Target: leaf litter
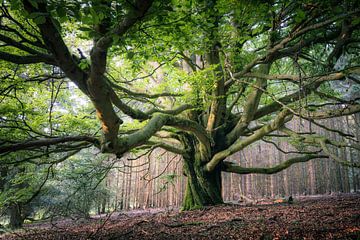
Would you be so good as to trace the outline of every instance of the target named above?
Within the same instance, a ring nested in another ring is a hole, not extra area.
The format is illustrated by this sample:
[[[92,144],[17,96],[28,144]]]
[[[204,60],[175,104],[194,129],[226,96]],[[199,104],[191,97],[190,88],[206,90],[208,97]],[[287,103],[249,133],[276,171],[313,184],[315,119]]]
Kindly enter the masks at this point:
[[[59,220],[51,223],[47,222],[35,223],[25,225],[24,229],[11,233],[0,235],[0,239],[4,240],[23,239],[31,240],[36,239],[62,240],[85,239],[115,239],[173,239],[255,239],[360,239],[360,194],[354,193],[352,194],[345,194],[321,196],[301,197],[295,198],[293,204],[283,203],[275,203],[271,200],[260,202],[255,205],[235,204],[227,204],[186,212],[181,212],[177,209],[152,209],[117,212],[107,216],[95,216],[88,220],[76,221],[69,219]]]

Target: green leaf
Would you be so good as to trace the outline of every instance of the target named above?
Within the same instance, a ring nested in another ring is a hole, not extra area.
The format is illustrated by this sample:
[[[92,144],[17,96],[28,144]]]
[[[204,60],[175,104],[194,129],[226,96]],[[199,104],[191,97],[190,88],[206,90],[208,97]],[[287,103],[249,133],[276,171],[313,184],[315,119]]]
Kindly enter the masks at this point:
[[[66,9],[62,7],[58,7],[56,10],[58,17],[63,18],[61,17],[65,17],[67,14],[66,13]]]
[[[10,1],[10,6],[11,10],[20,10],[21,4],[22,3],[18,0],[14,0]]]
[[[90,64],[86,59],[82,59],[79,64],[79,67],[83,70],[85,70],[89,69],[90,65]]]
[[[42,14],[38,12],[35,12],[31,13],[28,17],[28,18],[33,19],[34,19],[41,15]]]
[[[305,19],[306,15],[306,14],[303,10],[299,9],[298,9],[296,13],[295,20],[296,23],[300,23],[301,22]]]
[[[129,60],[133,59],[134,55],[135,55],[134,52],[130,51],[128,51],[126,56],[128,60],[129,58]]]
[[[89,27],[83,26],[85,27],[80,27],[79,30],[81,31],[88,32],[93,31],[93,29]]]
[[[115,35],[114,34],[113,39],[114,44],[115,44],[119,43],[120,39],[119,35]]]
[[[92,24],[92,17],[88,15],[83,15],[82,19],[80,20],[85,24],[90,24],[88,25]]]
[[[30,3],[33,7],[38,8],[38,4],[36,0],[29,0]]]
[[[360,17],[356,17],[358,18],[354,18],[351,23],[353,24],[351,25],[358,25],[360,22]]]
[[[93,24],[97,24],[101,21],[100,20],[97,13],[96,12],[92,7],[90,10],[90,11],[92,18]]]
[[[44,16],[40,16],[32,20],[37,24],[44,24],[46,22],[46,18]]]
[[[59,18],[61,19],[59,19],[61,23],[67,22],[68,21],[68,17],[66,15],[64,16]]]

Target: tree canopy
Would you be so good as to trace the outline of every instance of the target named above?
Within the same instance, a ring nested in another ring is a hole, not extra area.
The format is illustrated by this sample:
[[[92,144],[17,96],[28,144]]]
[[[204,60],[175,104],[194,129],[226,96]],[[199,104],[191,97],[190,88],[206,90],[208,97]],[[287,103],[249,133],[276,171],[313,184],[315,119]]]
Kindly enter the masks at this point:
[[[354,114],[360,111],[359,96],[360,70],[358,53],[359,47],[360,10],[358,1],[242,1],[214,0],[184,1],[180,0],[164,1],[149,0],[117,1],[104,0],[88,1],[11,0],[2,2],[0,9],[0,96],[0,153],[3,176],[8,176],[15,165],[20,173],[42,171],[47,180],[54,167],[66,161],[83,149],[96,148],[102,153],[123,157],[127,154],[144,155],[158,147],[182,156],[188,182],[183,206],[185,210],[221,203],[221,172],[270,174],[278,172],[296,163],[319,158],[330,158],[343,164],[359,167],[360,163],[351,163],[337,157],[330,147],[360,149],[360,145],[351,134],[324,126],[319,120]],[[297,154],[277,165],[263,168],[238,166],[228,162],[226,158],[260,140],[275,141],[279,138],[285,139],[298,148]],[[328,138],[312,131],[297,132],[285,125],[295,117],[304,119],[341,137],[341,141]]]

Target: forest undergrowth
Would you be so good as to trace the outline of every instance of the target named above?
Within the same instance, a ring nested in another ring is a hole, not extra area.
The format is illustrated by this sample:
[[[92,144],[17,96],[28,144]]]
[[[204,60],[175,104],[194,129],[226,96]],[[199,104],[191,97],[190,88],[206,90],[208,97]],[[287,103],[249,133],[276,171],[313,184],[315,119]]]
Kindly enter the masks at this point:
[[[227,204],[186,212],[180,212],[176,209],[155,209],[135,210],[123,212],[114,212],[108,215],[94,216],[89,220],[79,220],[66,219],[49,222],[40,222],[25,225],[24,229],[11,233],[0,235],[0,239],[95,239],[360,239],[360,193],[345,194],[322,196],[297,197],[292,204],[286,203],[274,203],[263,201],[256,204],[243,203],[235,204]]]

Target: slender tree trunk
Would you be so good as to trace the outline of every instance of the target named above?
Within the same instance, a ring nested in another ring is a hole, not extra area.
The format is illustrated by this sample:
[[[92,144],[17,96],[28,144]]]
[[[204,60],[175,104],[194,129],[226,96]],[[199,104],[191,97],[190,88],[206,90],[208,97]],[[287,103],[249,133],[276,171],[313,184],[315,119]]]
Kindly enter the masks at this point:
[[[9,208],[9,212],[10,218],[9,227],[13,229],[21,228],[23,224],[23,218],[22,218],[20,206],[17,204],[12,204]]]
[[[116,184],[115,199],[115,208],[118,209],[119,207],[118,199],[119,191],[119,172],[115,172],[116,178]]]
[[[10,218],[9,227],[13,229],[20,228],[22,227],[25,218],[25,214],[22,214],[22,210],[24,209],[24,204],[20,202],[12,202],[8,207],[8,212],[10,216]],[[27,187],[26,183],[15,184],[13,185],[10,183],[8,187],[10,188],[19,189],[23,189]],[[23,167],[16,167],[16,171],[12,177],[11,175],[12,178],[16,176],[16,174],[25,172],[25,168]],[[5,169],[1,174],[6,177],[6,170]]]
[[[99,213],[103,214],[106,213],[106,206],[107,200],[106,202],[106,197],[103,197],[101,205],[101,212]]]
[[[125,192],[125,175],[124,173],[120,173],[119,171],[119,173],[121,176],[121,182],[122,180],[121,186],[121,190],[120,199],[119,208],[120,210],[124,210],[124,201],[125,195],[124,190]]]

